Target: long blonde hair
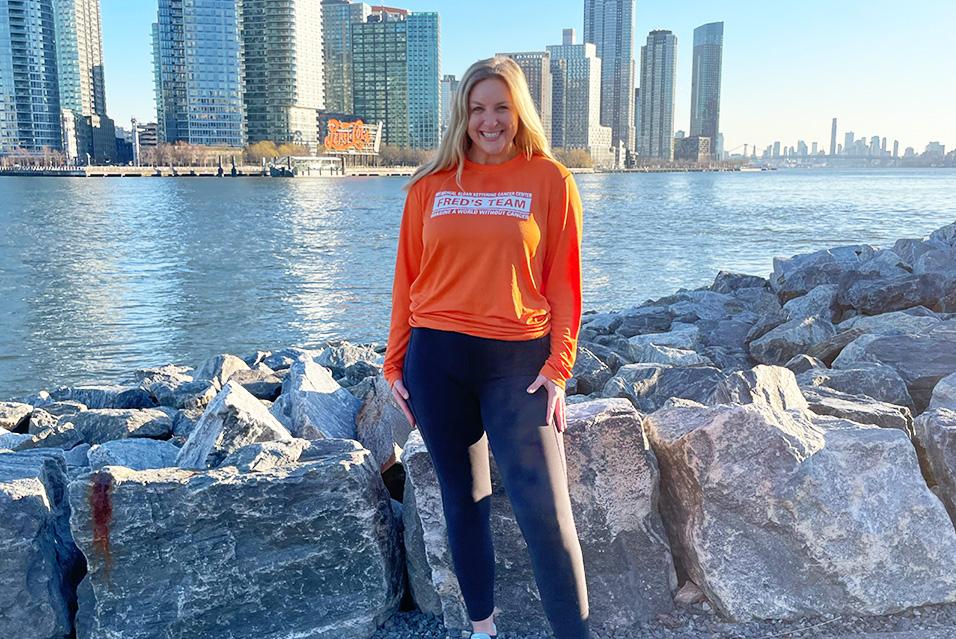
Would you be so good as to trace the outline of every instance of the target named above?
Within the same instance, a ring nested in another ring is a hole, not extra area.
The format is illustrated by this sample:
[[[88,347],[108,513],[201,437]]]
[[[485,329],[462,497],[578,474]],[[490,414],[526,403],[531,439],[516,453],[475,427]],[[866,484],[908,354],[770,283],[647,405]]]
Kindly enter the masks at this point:
[[[452,108],[449,122],[435,158],[417,169],[405,187],[406,191],[419,180],[434,173],[456,168],[456,180],[460,187],[467,152],[472,142],[468,135],[469,106],[468,101],[472,90],[477,83],[489,78],[498,78],[504,82],[509,90],[518,121],[514,142],[519,152],[529,158],[536,153],[554,159],[538,113],[535,106],[523,72],[518,64],[508,56],[496,56],[491,58],[477,61],[466,71],[452,100]]]

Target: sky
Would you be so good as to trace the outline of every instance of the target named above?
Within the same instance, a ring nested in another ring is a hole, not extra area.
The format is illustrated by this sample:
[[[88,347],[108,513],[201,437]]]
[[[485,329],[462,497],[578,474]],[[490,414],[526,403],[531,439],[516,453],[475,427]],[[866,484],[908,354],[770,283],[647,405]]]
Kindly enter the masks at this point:
[[[798,138],[829,147],[831,118],[838,117],[838,142],[849,129],[858,137],[877,135],[900,141],[901,151],[910,145],[920,153],[930,140],[944,142],[948,151],[956,147],[956,72],[952,67],[956,3],[951,0],[728,0],[637,0],[634,57],[638,69],[640,49],[651,29],[670,29],[678,40],[675,130],[688,130],[694,27],[717,20],[725,22],[720,123],[727,152],[740,152],[744,143],[761,149],[779,139],[784,146],[796,146]],[[583,37],[583,0],[396,0],[391,4],[415,11],[438,11],[441,21],[442,73],[460,76],[471,63],[500,51],[542,50],[549,44],[560,44],[562,28],[576,28],[578,43]],[[150,27],[156,16],[156,0],[101,0],[108,113],[122,127],[133,117],[145,122],[155,119]]]

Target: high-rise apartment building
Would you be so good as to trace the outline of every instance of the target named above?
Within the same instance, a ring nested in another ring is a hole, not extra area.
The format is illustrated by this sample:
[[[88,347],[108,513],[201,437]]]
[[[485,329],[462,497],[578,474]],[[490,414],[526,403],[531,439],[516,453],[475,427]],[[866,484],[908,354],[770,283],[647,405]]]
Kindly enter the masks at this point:
[[[312,0],[242,0],[242,30],[244,77],[244,97],[247,122],[248,143],[264,141],[299,143],[314,149],[318,144],[317,111],[323,108],[322,35],[322,5]]]
[[[898,140],[894,140],[893,145],[892,157],[894,158],[898,158],[899,156],[899,142]]]
[[[597,56],[601,61],[601,124],[612,128],[612,146],[622,143],[629,149],[635,149],[635,137],[633,92],[635,84],[634,42],[635,0],[584,0],[584,42],[595,44]]]
[[[676,36],[668,30],[654,30],[649,33],[646,44],[641,48],[641,119],[638,132],[638,151],[640,155],[667,160],[673,159],[673,123],[676,65]]]
[[[497,55],[507,56],[516,62],[523,72],[536,108],[540,117],[545,133],[550,143],[552,139],[551,123],[552,117],[552,86],[551,57],[548,52],[515,52],[511,53],[498,53]]]
[[[99,0],[54,0],[56,33],[57,63],[63,138],[62,147],[69,159],[83,163],[90,161],[97,164],[113,162],[116,156],[116,132],[114,122],[107,116]]]
[[[830,149],[830,155],[835,157],[837,150],[836,152],[837,142],[837,118],[833,118],[831,126]]]
[[[365,22],[371,13],[371,8],[367,3],[344,0],[322,0],[322,27],[323,41],[325,105],[326,110],[335,113],[353,113],[352,80],[352,46],[351,42],[352,24]]]
[[[723,21],[703,25],[694,29],[691,105],[690,135],[707,137],[711,139],[711,153],[713,158],[717,149],[716,143],[719,132],[720,95],[721,83],[723,35]]]
[[[352,24],[352,75],[354,114],[369,122],[383,121],[383,141],[389,145],[423,148],[436,148],[440,137],[440,25],[437,13],[414,14],[402,9],[375,6],[365,23]]]
[[[453,107],[455,94],[460,83],[455,75],[444,75],[441,82],[441,130],[443,136],[447,128],[450,119]]]
[[[60,149],[62,144],[60,103],[57,70],[54,5],[52,0],[0,0],[0,154],[19,148],[31,151],[39,151],[45,148]]]
[[[611,128],[600,125],[601,77],[601,60],[597,57],[595,44],[590,43],[574,44],[572,30],[569,38],[569,30],[565,30],[564,44],[547,46],[551,58],[552,86],[552,143],[557,147],[588,149],[595,166],[610,166],[613,162],[613,154],[611,150]]]
[[[153,28],[157,111],[160,139],[164,142],[183,141],[194,144],[240,147],[245,145],[247,140],[244,93],[244,73],[242,35],[242,0],[159,0],[157,20]]]
[[[853,149],[854,145],[855,135],[853,131],[848,131],[844,133],[843,153],[849,155],[853,153]]]

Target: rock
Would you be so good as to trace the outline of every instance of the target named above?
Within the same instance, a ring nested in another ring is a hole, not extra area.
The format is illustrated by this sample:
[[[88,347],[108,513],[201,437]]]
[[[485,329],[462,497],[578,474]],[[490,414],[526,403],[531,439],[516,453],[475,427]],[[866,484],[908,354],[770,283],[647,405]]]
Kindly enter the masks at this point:
[[[924,307],[918,307],[901,311],[896,311],[869,316],[857,316],[841,322],[837,327],[840,332],[856,329],[867,334],[880,334],[878,335],[917,333],[933,328],[941,321],[935,313]]]
[[[245,363],[252,369],[256,369],[260,364],[265,365],[264,360],[272,354],[271,351],[264,351],[258,350],[242,358]]]
[[[241,447],[229,455],[221,462],[220,467],[234,466],[241,472],[264,472],[287,466],[300,460],[303,452],[309,448],[310,442],[304,439],[294,438],[287,441],[269,441],[252,443]]]
[[[710,288],[710,290],[720,293],[730,294],[738,289],[745,288],[769,288],[769,282],[767,279],[757,276],[736,273],[720,270]]]
[[[706,596],[698,586],[691,581],[687,581],[678,591],[675,595],[674,600],[678,606],[689,606],[695,604],[706,602]]]
[[[839,303],[844,307],[852,308],[865,315],[874,315],[918,306],[922,306],[938,312],[949,312],[956,311],[956,270],[949,273],[929,273],[900,275],[889,279],[857,279],[840,290]]]
[[[66,465],[61,451],[32,451],[26,453],[0,454],[0,612],[0,636],[21,639],[46,639],[70,636],[72,628],[71,607],[75,599],[75,587],[82,569],[82,558],[74,544],[69,525],[70,510],[66,495],[67,484]]]
[[[64,450],[72,449],[83,442],[82,435],[72,422],[56,423],[52,426],[31,436],[15,446],[13,450],[23,451],[41,448],[58,448]]]
[[[143,382],[164,380],[169,381],[177,381],[184,382],[193,380],[192,372],[195,370],[190,367],[172,364],[169,364],[159,367],[139,369],[133,372],[133,378],[142,384]]]
[[[301,358],[310,359],[315,355],[314,351],[304,349],[295,347],[290,347],[270,354],[260,361],[276,372],[284,369],[288,369],[297,361]]]
[[[274,372],[265,367],[265,370],[239,370],[235,372],[230,376],[230,380],[239,384],[252,395],[257,398],[271,401],[275,401],[281,393],[282,381],[276,376]]]
[[[749,404],[758,403],[778,412],[793,410],[804,411],[808,409],[807,403],[798,386],[794,375],[788,368],[759,365],[750,370],[733,372],[715,386],[707,403],[712,404]]]
[[[941,249],[930,250],[922,254],[913,264],[913,272],[919,274],[924,274],[934,272],[952,272],[956,266],[956,248],[950,247]]]
[[[571,501],[585,562],[592,624],[623,630],[673,608],[672,594],[678,584],[657,507],[657,466],[642,433],[639,414],[624,400],[602,400],[569,406],[565,445]],[[470,626],[451,563],[437,478],[418,431],[411,433],[402,460],[408,474],[404,514],[410,578],[417,600],[424,600],[430,609],[440,603],[446,628],[458,630]],[[536,591],[527,550],[492,459],[492,528],[497,558],[498,625],[521,631],[536,631],[547,624]]]
[[[572,370],[572,375],[575,380],[576,392],[582,394],[587,394],[601,389],[612,376],[611,368],[591,350],[579,343],[574,366]]]
[[[141,386],[154,398],[157,404],[178,409],[204,409],[215,397],[221,387],[214,380],[202,379],[193,381],[187,380],[154,379],[152,378],[141,382]]]
[[[629,358],[628,352],[629,350],[627,339],[619,335],[613,335],[611,336],[598,336],[597,339],[604,340],[604,342],[597,342],[591,341],[583,342],[579,342],[579,346],[585,348],[592,354],[600,359],[610,370],[613,375],[620,367],[629,363],[633,363]]]
[[[868,424],[885,428],[893,428],[901,430],[911,437],[913,433],[913,417],[909,408],[880,401],[864,395],[853,395],[834,390],[825,386],[803,386],[801,389],[811,411],[819,415],[826,415],[848,420],[861,424]]]
[[[856,368],[869,363],[884,364],[895,369],[905,381],[917,414],[923,412],[929,404],[932,391],[940,379],[956,371],[956,320],[939,321],[930,329],[910,334],[866,335],[860,337],[845,348],[833,363],[834,369]]]
[[[358,361],[344,369],[344,383],[350,386],[357,384],[367,377],[373,377],[381,374],[383,366],[363,361]]]
[[[609,334],[615,332],[622,322],[621,316],[617,313],[597,313],[593,314],[582,316],[582,327],[585,327],[593,331],[597,334]]]
[[[723,319],[715,322],[708,326],[702,326],[703,322],[697,324],[700,331],[700,340],[706,347],[721,347],[733,351],[745,352],[747,344],[747,337],[754,326],[753,323],[732,319]]]
[[[80,402],[68,400],[62,401],[51,401],[43,405],[42,410],[55,417],[71,416],[84,411],[88,410],[89,407]]]
[[[826,369],[826,364],[818,359],[805,354],[799,354],[790,359],[784,366],[797,375],[817,368]]]
[[[909,238],[897,240],[893,247],[893,251],[898,254],[904,262],[914,267],[921,255],[931,250],[944,249],[948,248],[948,244],[940,240],[920,239]]]
[[[929,409],[946,408],[956,412],[956,371],[940,380],[933,388]]]
[[[631,353],[637,363],[654,363],[675,366],[685,366],[704,365],[713,366],[713,362],[709,358],[702,356],[693,350],[648,344],[640,344],[632,347]]]
[[[411,429],[407,419],[395,401],[388,383],[382,375],[372,378],[367,390],[361,398],[361,407],[355,419],[356,439],[371,452],[380,469],[384,467],[393,454],[395,445],[403,447]]]
[[[8,431],[22,433],[26,432],[30,416],[33,410],[32,406],[27,404],[16,402],[0,402],[0,435],[4,430]]]
[[[629,353],[631,360],[637,362],[645,347],[649,345],[664,346],[692,350],[699,344],[700,331],[695,325],[675,324],[673,330],[663,333],[652,333],[636,335],[628,339]]]
[[[781,310],[771,312],[760,316],[748,333],[744,343],[748,345],[752,342],[762,337],[772,330],[789,321],[786,313]]]
[[[738,318],[750,313],[754,315],[753,320],[755,321],[760,317],[770,314],[782,312],[782,308],[778,297],[769,288],[763,287],[756,287],[752,288],[741,288],[733,292],[734,298],[741,302],[746,310]]]
[[[718,369],[711,367],[689,367],[677,368],[652,364],[632,364],[621,367],[616,375],[609,380],[602,391],[602,395],[607,398],[622,397],[629,399],[640,412],[652,412],[659,409],[665,401],[673,397],[678,397],[702,402],[707,400],[722,377]]]
[[[811,347],[835,335],[836,331],[833,325],[828,321],[814,317],[801,320],[791,320],[771,330],[761,337],[751,342],[749,346],[751,356],[760,363],[769,364],[783,364],[796,355],[807,352]]]
[[[204,361],[193,373],[193,380],[208,380],[213,382],[221,388],[231,377],[235,372],[247,370],[251,368],[240,358],[230,354],[221,354],[211,357]]]
[[[175,466],[179,448],[169,442],[147,439],[123,439],[96,445],[89,449],[87,453],[90,469],[96,470],[109,465],[121,466],[135,470],[143,470],[170,467]]]
[[[57,417],[51,414],[45,410],[40,408],[34,408],[30,415],[28,426],[28,433],[32,435],[42,431],[56,424],[58,421]]]
[[[362,403],[335,381],[328,370],[310,360],[303,359],[292,365],[288,376],[283,383],[282,393],[274,405],[271,412],[294,436],[312,440],[325,437],[357,439],[355,420]]]
[[[71,400],[84,404],[90,409],[132,409],[151,408],[156,406],[155,402],[144,389],[136,387],[127,387],[115,385],[88,385],[72,387],[62,387],[50,393],[51,399],[57,401]]]
[[[915,420],[915,437],[923,466],[927,472],[927,479],[930,485],[937,488],[937,493],[945,506],[951,519],[956,523],[956,411],[945,408],[928,410]]]
[[[839,287],[834,284],[822,284],[812,289],[805,295],[791,299],[783,307],[783,311],[787,314],[788,320],[803,319],[811,317],[818,317],[832,323],[836,318],[835,308]]]
[[[30,441],[32,437],[30,434],[16,433],[5,431],[0,431],[0,451],[7,450],[13,451],[25,442]]]
[[[743,370],[752,367],[754,363],[746,352],[742,350],[732,350],[721,347],[716,346],[712,347],[705,347],[701,349],[700,354],[710,360],[714,366],[727,372],[731,372],[737,370]]]
[[[343,341],[329,343],[313,355],[314,362],[330,370],[333,378],[343,377],[347,368],[361,362],[382,365],[384,358],[376,352],[371,345],[358,345]]]
[[[108,441],[136,437],[142,437],[164,439],[170,437],[173,431],[172,419],[162,409],[93,409],[81,412],[69,417],[61,418],[60,423],[68,421],[73,423],[83,442],[90,444],[101,444]]]
[[[158,637],[307,637],[319,639],[367,639],[398,607],[401,595],[402,559],[397,530],[380,475],[367,450],[351,450],[260,472],[240,472],[233,466],[202,472],[176,468],[138,471],[112,466],[74,480],[69,487],[73,533],[89,565],[87,594],[81,596],[76,625],[88,628],[88,636],[144,639]]]
[[[715,321],[729,318],[739,314],[745,310],[745,305],[734,296],[707,290],[683,292],[657,301],[658,305],[666,300],[668,304],[668,310],[674,317],[674,321],[684,323],[691,324],[701,320],[710,320]]]
[[[944,243],[950,246],[956,246],[956,222],[953,222],[938,229],[930,234],[929,240]]]
[[[216,467],[231,453],[250,443],[266,441],[289,441],[293,436],[269,412],[260,402],[236,383],[229,381],[202,415],[178,454],[176,465],[182,468],[203,469]]]
[[[673,316],[666,307],[652,306],[642,306],[623,312],[620,316],[620,323],[615,332],[620,335],[629,338],[640,334],[665,332],[670,330]]]
[[[824,284],[837,284],[843,274],[856,269],[875,254],[873,247],[866,245],[851,245],[785,258],[776,257],[773,261],[773,272],[770,278],[770,286],[783,302],[806,294],[815,287]]]
[[[830,366],[835,359],[844,348],[858,337],[864,333],[859,329],[850,329],[843,332],[839,332],[807,348],[807,354],[812,357],[821,360],[826,366]]]
[[[92,448],[90,444],[82,443],[73,448],[64,452],[64,458],[66,462],[68,476],[71,481],[81,474],[89,471],[90,463],[88,456],[88,452]],[[135,440],[120,440],[123,441],[137,441]],[[141,441],[152,441],[150,440],[138,440]]]
[[[645,428],[660,462],[662,494],[661,507],[680,572],[699,585],[715,608],[731,619],[789,619],[830,614],[879,615],[925,604],[956,601],[956,533],[941,504],[922,480],[912,445],[902,432],[833,421],[814,424],[808,414],[775,412],[760,403],[748,405],[665,409],[646,417]]]
[[[798,375],[797,380],[802,387],[811,387],[824,386],[834,390],[853,395],[864,395],[883,402],[913,408],[913,401],[908,392],[905,381],[892,367],[878,364],[874,364],[857,368],[836,369],[814,368]]]

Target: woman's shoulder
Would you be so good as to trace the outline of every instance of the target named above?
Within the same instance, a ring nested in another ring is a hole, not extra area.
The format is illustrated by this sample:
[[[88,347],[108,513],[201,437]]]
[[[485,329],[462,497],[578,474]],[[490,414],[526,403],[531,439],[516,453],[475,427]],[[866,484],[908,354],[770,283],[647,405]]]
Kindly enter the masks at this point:
[[[529,159],[529,167],[546,175],[564,181],[571,173],[568,168],[556,159],[543,154],[536,153]]]

